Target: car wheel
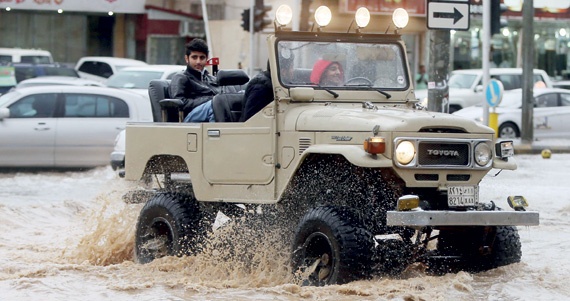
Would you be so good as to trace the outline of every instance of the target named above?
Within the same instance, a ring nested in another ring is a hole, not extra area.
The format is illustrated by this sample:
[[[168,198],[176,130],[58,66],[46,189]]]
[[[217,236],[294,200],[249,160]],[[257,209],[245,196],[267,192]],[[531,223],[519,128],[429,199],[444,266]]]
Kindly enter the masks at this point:
[[[140,213],[136,229],[135,246],[135,258],[138,263],[148,263],[157,258],[168,256],[177,256],[190,255],[199,251],[199,243],[205,236],[205,232],[204,227],[200,227],[200,223],[202,216],[197,203],[194,199],[179,194],[165,193],[158,193],[144,205]]]
[[[299,277],[303,284],[319,286],[334,284],[341,284],[367,277],[371,272],[372,253],[374,244],[372,234],[363,228],[356,214],[346,207],[323,206],[311,209],[301,220],[295,234],[292,259],[293,270]]]
[[[499,130],[499,138],[515,138],[520,137],[520,132],[518,128],[514,123],[510,122],[507,122],[500,125]]]

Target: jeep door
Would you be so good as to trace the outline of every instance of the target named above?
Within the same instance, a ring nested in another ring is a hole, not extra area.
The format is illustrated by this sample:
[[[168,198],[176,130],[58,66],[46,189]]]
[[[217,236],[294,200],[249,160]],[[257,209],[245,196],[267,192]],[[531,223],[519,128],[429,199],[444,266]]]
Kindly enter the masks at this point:
[[[203,173],[208,182],[212,184],[268,184],[273,180],[275,168],[273,156],[275,143],[274,118],[262,117],[256,120],[262,122],[211,123],[203,125]]]

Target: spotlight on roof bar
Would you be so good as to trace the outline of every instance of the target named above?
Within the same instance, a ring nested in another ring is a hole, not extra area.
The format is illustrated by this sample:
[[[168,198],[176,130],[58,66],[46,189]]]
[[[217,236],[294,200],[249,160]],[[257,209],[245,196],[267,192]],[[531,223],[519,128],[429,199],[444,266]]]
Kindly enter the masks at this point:
[[[355,21],[357,25],[359,28],[363,28],[367,26],[369,24],[370,18],[370,13],[368,9],[364,7],[359,7],[361,8],[358,8],[355,14]]]
[[[392,18],[393,22],[397,29],[401,29],[407,26],[408,22],[409,22],[409,18],[408,14],[406,10],[402,8],[399,8],[394,11]]]
[[[314,17],[316,22],[319,27],[323,27],[327,26],[330,22],[332,18],[332,14],[330,9],[326,6],[321,6],[316,9]]]
[[[281,27],[288,25],[291,22],[292,18],[292,10],[290,6],[286,5],[281,5],[281,7],[280,5],[276,11],[275,16],[275,17],[277,24]]]

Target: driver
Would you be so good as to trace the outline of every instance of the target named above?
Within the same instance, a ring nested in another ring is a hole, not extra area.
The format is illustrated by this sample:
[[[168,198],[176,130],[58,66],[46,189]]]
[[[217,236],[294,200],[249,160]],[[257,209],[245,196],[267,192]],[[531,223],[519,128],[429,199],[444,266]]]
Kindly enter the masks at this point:
[[[315,62],[310,78],[311,82],[317,84],[321,86],[344,86],[344,73],[341,64],[337,61],[332,61],[320,59]]]

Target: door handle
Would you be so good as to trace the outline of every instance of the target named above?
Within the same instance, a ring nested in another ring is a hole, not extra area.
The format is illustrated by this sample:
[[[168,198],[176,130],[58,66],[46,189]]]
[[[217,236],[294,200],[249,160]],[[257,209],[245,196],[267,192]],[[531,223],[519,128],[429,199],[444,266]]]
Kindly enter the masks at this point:
[[[208,130],[207,133],[208,136],[211,137],[220,137],[220,130]]]
[[[50,127],[45,124],[47,123],[40,122],[34,129],[34,130],[39,131],[45,131],[50,130]]]

